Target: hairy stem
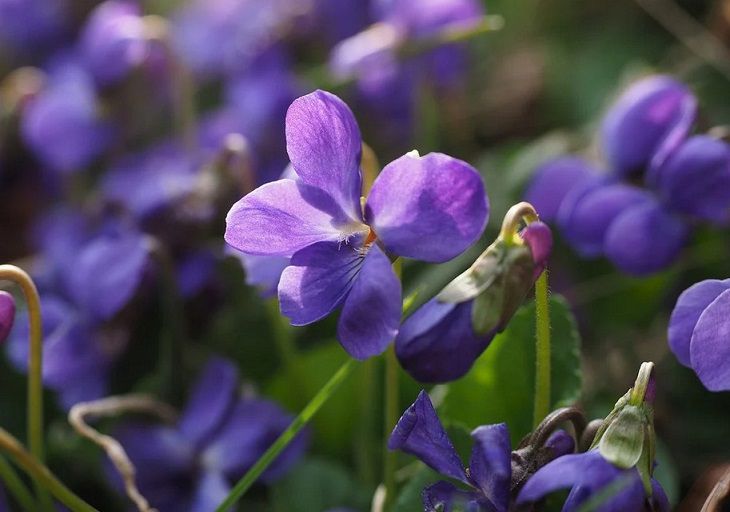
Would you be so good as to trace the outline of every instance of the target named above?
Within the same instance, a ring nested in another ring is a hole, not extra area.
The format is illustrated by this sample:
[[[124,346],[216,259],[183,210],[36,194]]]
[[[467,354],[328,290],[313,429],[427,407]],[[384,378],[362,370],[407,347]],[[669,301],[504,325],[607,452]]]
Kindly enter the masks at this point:
[[[545,270],[536,281],[535,288],[536,314],[536,358],[534,404],[534,416],[533,425],[538,426],[550,411],[551,401],[551,341],[547,270]]]
[[[236,484],[226,498],[217,508],[215,512],[225,512],[233,506],[259,478],[268,467],[279,455],[328,400],[347,377],[352,374],[357,365],[356,360],[348,359],[310,401],[288,427],[267,450],[240,480]]]

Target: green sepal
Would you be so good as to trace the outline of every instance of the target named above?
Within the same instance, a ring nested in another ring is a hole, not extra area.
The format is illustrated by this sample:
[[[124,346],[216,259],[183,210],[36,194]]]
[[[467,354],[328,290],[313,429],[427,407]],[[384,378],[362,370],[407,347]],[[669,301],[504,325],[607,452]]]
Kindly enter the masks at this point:
[[[451,281],[436,297],[440,302],[449,303],[462,303],[475,298],[487,288],[492,285],[499,276],[506,257],[506,248],[504,242],[498,239],[487,248],[468,269]]]
[[[618,400],[614,406],[613,410],[609,414],[604,420],[594,436],[590,449],[596,448],[606,431],[608,427],[613,421],[626,404],[628,404],[630,398],[631,390],[630,390]]]
[[[599,449],[602,456],[617,467],[627,469],[636,466],[645,448],[647,416],[642,407],[631,405],[625,405],[608,425],[599,443]]]
[[[645,440],[643,449],[637,465],[637,469],[641,478],[647,496],[651,497],[653,492],[651,481],[653,470],[653,465],[655,454],[655,442],[652,423],[650,423],[645,426]]]

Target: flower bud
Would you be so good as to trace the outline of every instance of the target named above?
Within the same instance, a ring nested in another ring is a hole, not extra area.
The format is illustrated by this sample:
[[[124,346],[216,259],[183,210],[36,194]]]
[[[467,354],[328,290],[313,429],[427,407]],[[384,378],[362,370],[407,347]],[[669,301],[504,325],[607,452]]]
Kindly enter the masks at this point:
[[[7,338],[12,328],[15,315],[15,302],[12,295],[4,291],[0,291],[0,343],[4,342]]]

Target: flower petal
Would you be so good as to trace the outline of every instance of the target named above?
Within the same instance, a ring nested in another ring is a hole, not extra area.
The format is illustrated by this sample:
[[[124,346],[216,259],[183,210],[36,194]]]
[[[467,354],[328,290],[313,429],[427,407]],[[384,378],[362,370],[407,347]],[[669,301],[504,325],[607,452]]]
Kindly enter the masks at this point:
[[[243,253],[230,249],[235,252],[234,256],[238,258],[244,268],[246,277],[246,284],[258,288],[262,297],[265,298],[276,296],[281,275],[285,268],[290,265],[290,258],[282,256],[256,256]]]
[[[611,225],[606,233],[604,250],[606,255],[620,270],[633,275],[646,275],[662,270],[671,264],[678,256],[689,235],[689,228],[682,220],[664,211],[656,201],[650,201],[627,209],[619,215]]]
[[[354,246],[333,242],[320,242],[295,253],[291,261],[291,265],[284,270],[279,281],[278,295],[282,314],[290,319],[292,325],[304,325],[317,321],[330,313],[342,302],[349,292],[361,269],[364,259]]]
[[[328,193],[349,217],[354,220],[360,220],[360,200],[362,181],[360,166],[362,143],[361,135],[355,118],[349,107],[339,97],[327,92],[318,90],[294,100],[288,110],[286,117],[286,129],[287,151],[296,172],[304,183],[320,189]]]
[[[402,302],[400,282],[394,272],[390,261],[377,245],[373,245],[368,252],[344,302],[337,329],[337,338],[348,353],[353,357],[361,360],[382,353],[395,338],[401,318]]]
[[[588,257],[599,256],[604,248],[604,240],[608,229],[618,216],[628,207],[645,202],[649,199],[649,195],[641,189],[625,184],[618,183],[595,187],[586,193],[576,203],[569,217],[564,217],[561,225],[564,235],[575,249],[584,256]]]
[[[192,502],[188,512],[209,512],[216,509],[225,499],[228,495],[231,489],[230,484],[222,473],[213,471],[207,471],[202,473],[197,483],[197,487],[192,498]]]
[[[425,391],[421,391],[416,400],[403,414],[394,429],[388,441],[388,449],[393,450],[399,450],[417,457],[427,465],[440,473],[469,484],[460,458],[439,419],[428,395]]]
[[[495,512],[506,512],[509,506],[510,496],[511,468],[511,447],[508,429],[505,423],[481,426],[470,433],[474,441],[469,468],[471,478],[495,507]]]
[[[691,339],[690,347],[691,365],[706,388],[711,391],[725,391],[730,390],[730,345],[728,341],[730,337],[730,290],[725,290],[703,311],[698,320]]]
[[[422,157],[407,154],[387,165],[376,179],[366,204],[366,217],[387,250],[399,255],[431,262],[442,262],[457,256],[478,239],[486,224],[489,207],[483,183],[479,173],[467,163],[440,153],[431,153]]]
[[[602,145],[608,160],[618,174],[625,175],[638,171],[654,160],[659,163],[677,146],[690,130],[695,119],[697,107],[696,99],[686,86],[667,76],[653,76],[632,84],[620,97],[605,116],[601,131]]]
[[[570,190],[579,185],[586,179],[598,175],[598,171],[582,158],[568,156],[555,159],[545,163],[536,170],[531,183],[525,194],[525,200],[529,202],[534,206],[540,217],[545,222],[551,222],[556,219],[561,203]]]
[[[690,138],[673,153],[659,171],[658,186],[666,202],[672,209],[713,222],[720,223],[730,219],[730,144],[705,135],[698,135]]]
[[[225,240],[228,244],[242,252],[255,255],[290,256],[297,251],[318,242],[340,240],[342,235],[336,224],[337,220],[344,221],[341,212],[331,198],[319,190],[291,180],[283,179],[263,185],[244,197],[233,205],[226,218]]]
[[[236,399],[236,394],[238,382],[238,370],[231,362],[219,357],[212,357],[205,366],[193,388],[189,399],[179,421],[178,428],[182,435],[192,443],[198,447],[205,443],[221,426],[230,412]]]
[[[12,328],[14,321],[16,308],[14,299],[12,295],[4,291],[0,291],[0,344],[6,340]]]
[[[469,492],[459,489],[449,482],[444,481],[440,481],[423,489],[422,496],[424,512],[439,512],[468,511],[473,512],[485,510],[482,505],[477,494],[473,492]],[[485,509],[491,512],[491,507]]]
[[[445,382],[454,380],[464,375],[492,340],[494,333],[481,337],[476,334],[472,326],[472,314],[473,300],[461,304],[443,303],[434,298],[426,303],[404,321],[395,342],[396,354],[403,368],[415,379],[422,382]]]
[[[671,315],[668,328],[668,341],[670,348],[681,364],[691,367],[690,346],[693,332],[702,313],[719,295],[730,288],[730,279],[724,281],[712,279],[699,282],[686,289],[678,298]]]

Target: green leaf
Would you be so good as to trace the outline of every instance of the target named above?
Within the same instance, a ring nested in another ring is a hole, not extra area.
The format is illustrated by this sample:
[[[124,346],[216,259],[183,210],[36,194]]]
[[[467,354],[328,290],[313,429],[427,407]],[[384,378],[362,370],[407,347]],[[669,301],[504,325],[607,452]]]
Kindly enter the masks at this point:
[[[369,491],[361,486],[347,471],[344,467],[334,463],[319,459],[308,459],[299,464],[284,478],[276,483],[272,488],[271,498],[273,512],[300,512],[323,511],[338,507],[346,507],[356,509],[366,509],[369,503]]]
[[[392,508],[392,512],[411,512],[419,510],[423,510],[422,492],[424,488],[437,482],[444,479],[443,477],[426,466],[419,463],[418,468],[410,479],[401,489]]]
[[[535,309],[533,303],[519,310],[503,333],[496,337],[468,374],[458,381],[452,383],[440,409],[440,414],[445,421],[461,422],[471,428],[492,423],[507,422],[514,443],[531,430],[534,393],[535,351]],[[553,408],[573,403],[579,397],[581,385],[580,358],[579,351],[580,341],[574,318],[566,302],[561,298],[553,296],[550,301],[550,309],[552,329],[552,378],[551,395]]]
[[[647,417],[639,406],[626,405],[610,423],[599,443],[599,449],[603,457],[618,467],[627,469],[635,466],[639,460],[643,451],[649,447],[645,445]]]

